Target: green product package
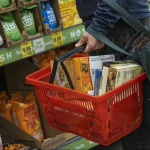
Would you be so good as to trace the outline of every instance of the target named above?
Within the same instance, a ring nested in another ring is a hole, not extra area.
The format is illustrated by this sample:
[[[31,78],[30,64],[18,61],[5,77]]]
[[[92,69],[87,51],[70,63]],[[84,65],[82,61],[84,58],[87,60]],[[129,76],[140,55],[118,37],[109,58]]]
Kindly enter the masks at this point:
[[[11,36],[11,39],[13,42],[18,41],[22,39],[22,36],[15,22],[13,13],[11,12],[7,12],[9,13],[5,13],[0,15],[1,21],[5,36]]]
[[[10,0],[0,0],[0,7],[2,8],[9,7],[11,5]]]
[[[35,25],[34,17],[32,11],[28,9],[31,9],[38,6],[34,5],[29,5],[31,6],[26,6],[28,7],[24,8],[19,9],[20,13],[24,28],[27,30],[29,36],[35,35],[37,33]]]

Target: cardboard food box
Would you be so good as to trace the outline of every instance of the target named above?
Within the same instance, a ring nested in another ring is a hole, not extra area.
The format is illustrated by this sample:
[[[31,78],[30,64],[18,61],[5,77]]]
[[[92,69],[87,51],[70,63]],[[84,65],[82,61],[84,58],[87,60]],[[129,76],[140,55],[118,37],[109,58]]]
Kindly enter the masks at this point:
[[[29,5],[36,4],[37,2],[37,0],[33,0],[27,1],[26,2],[23,0],[16,0],[17,6],[18,7],[25,7]]]
[[[1,21],[1,18],[0,21],[0,34],[2,37],[4,42],[5,43],[1,46],[10,47],[21,44],[24,42],[26,42],[26,33],[23,26],[22,21],[21,23],[21,18],[20,18],[18,9],[15,10],[11,12],[13,13],[15,22],[19,30],[22,35],[22,39],[18,40],[20,41],[15,41],[15,42],[11,40],[11,36],[5,36]],[[10,26],[9,28],[11,28]]]
[[[26,35],[28,36],[26,36],[27,40],[33,39],[39,37],[43,35],[42,24],[39,13],[39,11],[38,7],[34,7],[36,8],[29,9],[32,11],[34,18],[35,25],[37,32],[37,34],[30,36],[29,36],[27,32],[28,31],[24,29],[25,31],[25,35]]]
[[[68,1],[64,0],[58,0],[59,4],[59,6],[61,17],[63,21],[63,27],[65,28],[79,24],[83,23],[82,22],[81,18],[79,16],[76,6],[76,1],[74,0],[66,0]]]
[[[30,60],[26,59],[24,60],[10,64],[11,65],[7,65],[4,67],[6,80],[7,82],[7,86],[9,90],[34,90],[34,87],[33,86],[26,83],[25,78],[28,75],[33,73],[37,71],[36,67],[35,66]],[[13,81],[12,79],[13,77]]]
[[[39,113],[40,115],[43,128],[45,139],[43,142],[40,142],[33,137],[17,127],[13,124],[9,122],[5,119],[1,117],[0,120],[0,131],[2,139],[2,143],[20,143],[33,148],[48,149],[52,149],[57,147],[61,145],[66,143],[69,140],[75,137],[76,135],[64,133],[57,130],[52,129],[47,122],[44,115],[40,104],[38,100],[37,101],[37,104],[39,109]],[[18,91],[20,92],[21,92],[24,97],[28,95],[30,91]],[[8,92],[9,94],[13,94],[13,93],[17,92],[17,91],[9,90]],[[37,98],[36,94],[34,91],[34,96]]]
[[[44,24],[43,21],[41,12],[40,3],[40,2],[37,3],[39,11],[41,21],[43,26],[44,32],[44,34],[50,34],[58,32],[62,30],[63,29],[63,25],[59,9],[58,10],[59,6],[58,1],[56,0],[52,0],[51,3],[51,5],[53,9],[57,22],[57,28],[53,29],[49,29],[49,25],[48,24]]]
[[[0,7],[0,14],[3,13],[11,11],[17,9],[16,5],[15,0],[10,0],[11,4],[9,7],[5,7],[5,8]]]

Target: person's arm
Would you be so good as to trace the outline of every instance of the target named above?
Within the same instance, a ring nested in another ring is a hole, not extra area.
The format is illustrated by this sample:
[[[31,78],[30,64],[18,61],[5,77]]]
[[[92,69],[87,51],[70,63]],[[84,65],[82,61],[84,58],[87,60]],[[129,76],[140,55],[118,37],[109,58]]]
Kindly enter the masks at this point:
[[[105,35],[107,35],[108,31],[113,28],[116,22],[120,19],[120,15],[110,7],[104,2],[102,0],[98,0],[97,7],[96,12],[95,10],[93,21],[90,25],[89,27],[93,29],[94,30],[98,31]],[[118,3],[125,8],[125,6],[127,2],[126,1],[128,0],[116,0],[117,4]]]
[[[93,21],[90,25],[89,28],[90,28],[96,31],[100,32],[105,35],[107,35],[108,31],[113,28],[116,22],[120,19],[120,15],[106,4],[101,0],[98,0],[97,7],[95,11]],[[76,47],[83,45],[85,43],[87,43],[87,46],[84,52],[86,53],[92,50],[94,50],[101,49],[104,45],[104,43],[103,43],[88,33],[88,29],[87,32],[85,32],[80,40],[76,45]],[[118,3],[125,8],[126,4],[127,4],[127,0],[116,0],[117,4]]]

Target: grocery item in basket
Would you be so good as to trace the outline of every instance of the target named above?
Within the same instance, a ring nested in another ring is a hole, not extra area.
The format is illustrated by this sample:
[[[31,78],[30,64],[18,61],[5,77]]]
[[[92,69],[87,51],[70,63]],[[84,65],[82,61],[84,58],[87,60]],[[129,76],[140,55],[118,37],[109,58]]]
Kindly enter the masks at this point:
[[[12,109],[12,114],[15,125],[17,126],[29,134],[33,136],[40,141],[42,141],[44,138],[42,127],[39,115],[38,109],[35,98],[33,95],[33,92],[31,92],[23,101],[22,103],[16,102],[13,104]]]
[[[48,2],[40,2],[42,17],[44,25],[45,24],[49,24],[49,28],[52,29],[58,28],[57,27],[57,23],[55,15],[51,5],[50,1],[46,1]]]
[[[22,39],[22,36],[18,28],[14,19],[14,16],[12,12],[7,12],[9,13],[0,14],[1,21],[5,36],[11,36],[11,40],[15,42],[16,41],[18,41]]]
[[[70,88],[70,86],[65,73],[60,64],[59,64],[57,69],[55,79],[53,84],[54,84],[68,88]],[[73,82],[73,72],[72,59],[69,59],[64,62],[67,69],[71,77],[71,78]],[[54,63],[53,59],[51,62],[50,60],[51,70],[52,71]]]
[[[77,24],[83,23],[82,22],[82,20],[81,20],[77,11],[76,5],[76,1],[74,0],[66,0],[68,1],[64,0],[59,0],[59,5],[62,21],[63,19],[63,27],[65,28],[76,25]]]
[[[9,7],[11,5],[10,0],[0,0],[0,7],[2,8]]]
[[[112,53],[112,55],[107,55],[93,56],[89,56],[90,71],[92,80],[92,84],[94,88],[95,85],[95,70],[98,69],[102,69],[103,62],[110,62],[115,61],[115,57]]]
[[[141,74],[144,71],[142,66],[133,63],[117,64],[113,64],[115,63],[109,65],[111,67],[108,67],[108,64],[107,62],[106,65],[107,63],[106,67],[104,62],[103,66],[102,81],[101,85],[100,94],[101,95],[127,82]]]
[[[29,9],[32,9],[38,6],[36,5],[29,5],[31,6],[27,6],[24,10],[24,8],[22,8],[19,10],[20,12],[21,17],[24,28],[27,30],[29,36],[35,35],[37,32],[35,25],[34,17],[33,12]]]
[[[88,93],[88,91],[92,91],[93,89],[91,79],[90,73],[89,62],[88,57],[79,57],[75,58],[71,58],[67,60],[64,62],[67,69],[69,73],[75,88],[75,90],[80,91],[86,93]],[[67,79],[66,75],[60,64],[59,63],[57,70],[54,82],[54,85],[56,82],[58,86],[59,85],[65,87],[70,88],[70,86]],[[53,61],[51,61],[51,69],[53,69]]]
[[[94,96],[99,96],[100,83],[102,74],[102,70],[101,69],[97,69],[95,72],[95,81],[94,92]]]

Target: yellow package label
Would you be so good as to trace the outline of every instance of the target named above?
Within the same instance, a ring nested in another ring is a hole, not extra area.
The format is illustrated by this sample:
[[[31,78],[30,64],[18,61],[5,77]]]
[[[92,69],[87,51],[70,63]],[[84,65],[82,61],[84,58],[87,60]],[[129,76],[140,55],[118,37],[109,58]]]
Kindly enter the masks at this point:
[[[59,5],[62,21],[63,19],[63,27],[65,28],[76,25],[82,23],[82,21],[80,17],[79,16],[76,6],[76,1],[74,0],[59,0]]]
[[[89,66],[89,62],[88,57],[83,57],[79,58],[74,58],[73,61],[73,71],[75,90],[80,91],[86,93],[88,93],[88,91],[92,91],[93,89],[91,81],[90,70]]]

